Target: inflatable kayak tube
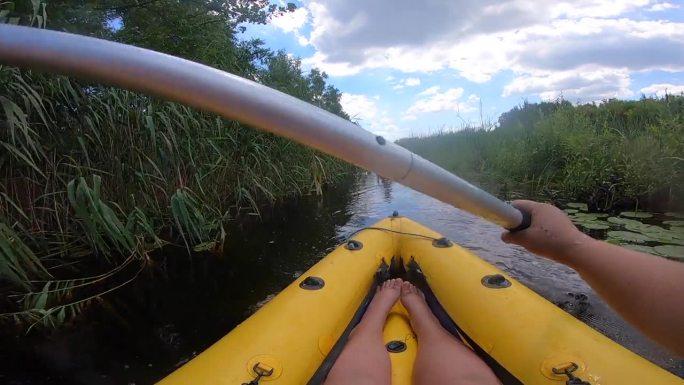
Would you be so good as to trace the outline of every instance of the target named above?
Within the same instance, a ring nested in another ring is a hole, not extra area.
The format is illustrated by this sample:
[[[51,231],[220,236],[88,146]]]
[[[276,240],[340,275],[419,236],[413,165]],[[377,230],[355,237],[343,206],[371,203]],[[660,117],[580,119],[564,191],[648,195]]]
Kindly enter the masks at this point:
[[[682,380],[614,342],[568,314],[488,263],[433,231],[409,219],[397,216],[385,219],[359,232],[320,261],[249,318],[212,346],[161,381],[162,385],[242,385],[260,376],[258,384],[286,385],[321,384],[343,348],[350,332],[362,316],[379,283],[391,277],[407,279],[424,291],[430,307],[445,328],[474,350],[493,370],[503,384],[560,385],[568,381],[568,376],[553,371],[573,370],[573,375],[593,385],[656,384],[683,384]],[[397,385],[410,384],[413,365],[419,343],[411,329],[406,310],[398,303],[387,318],[383,335],[392,363],[392,384]]]

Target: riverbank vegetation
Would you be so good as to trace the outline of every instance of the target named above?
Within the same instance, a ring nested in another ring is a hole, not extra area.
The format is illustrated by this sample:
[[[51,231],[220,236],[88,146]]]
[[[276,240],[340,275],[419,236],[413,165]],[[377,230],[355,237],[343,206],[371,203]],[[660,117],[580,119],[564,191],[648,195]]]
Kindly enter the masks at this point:
[[[260,206],[289,196],[322,192],[323,185],[335,182],[352,169],[346,164],[294,143],[197,110],[114,88],[2,66],[0,70],[0,281],[2,319],[21,328],[30,325],[56,326],[70,319],[104,294],[132,281],[149,261],[149,252],[171,242],[196,250],[219,249],[225,234],[222,224],[244,212],[258,215]],[[318,71],[302,72],[299,60],[283,52],[269,51],[260,40],[240,40],[242,23],[265,23],[275,14],[291,11],[294,6],[277,7],[264,0],[236,1],[131,1],[111,0],[100,2],[65,1],[55,2],[25,1],[0,4],[0,21],[68,31],[141,46],[197,61],[268,85],[348,119],[340,104],[340,92],[327,82],[327,75]]]
[[[458,174],[476,181],[493,181],[503,188],[502,195],[506,196],[509,190],[523,188],[530,194],[553,200],[568,200],[588,203],[590,211],[610,211],[639,208],[662,211],[684,208],[684,96],[669,95],[662,98],[644,98],[634,101],[609,100],[596,104],[575,105],[563,100],[553,102],[525,103],[501,115],[497,124],[491,127],[467,128],[456,131],[444,131],[436,134],[399,140],[399,144]]]

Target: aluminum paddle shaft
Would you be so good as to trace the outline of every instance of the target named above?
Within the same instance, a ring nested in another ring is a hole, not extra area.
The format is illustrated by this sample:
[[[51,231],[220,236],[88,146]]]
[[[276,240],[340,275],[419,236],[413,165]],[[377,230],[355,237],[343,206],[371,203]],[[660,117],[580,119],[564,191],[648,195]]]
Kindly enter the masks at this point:
[[[237,76],[197,63],[149,50],[113,42],[71,34],[40,29],[0,24],[0,63],[76,76],[156,96],[208,111],[293,140],[366,169],[509,229],[518,230],[529,226],[529,217],[517,209],[421,157],[350,122],[291,96]]]

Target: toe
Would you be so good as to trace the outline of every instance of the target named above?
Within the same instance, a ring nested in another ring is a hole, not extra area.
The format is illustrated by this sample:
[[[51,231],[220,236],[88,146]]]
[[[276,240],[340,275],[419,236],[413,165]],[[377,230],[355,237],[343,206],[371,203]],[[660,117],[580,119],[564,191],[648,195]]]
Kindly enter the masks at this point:
[[[417,289],[414,284],[408,283],[407,288],[407,290],[406,288],[408,294],[415,294],[417,293]]]
[[[403,281],[401,285],[401,291],[402,295],[406,295],[410,293],[410,288],[412,285],[407,281]]]

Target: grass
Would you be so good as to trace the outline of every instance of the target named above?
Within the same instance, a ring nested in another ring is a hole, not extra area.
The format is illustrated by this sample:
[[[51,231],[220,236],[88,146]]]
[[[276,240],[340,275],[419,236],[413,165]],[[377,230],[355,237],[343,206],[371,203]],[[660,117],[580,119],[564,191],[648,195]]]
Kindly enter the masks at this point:
[[[0,305],[0,318],[24,330],[36,326],[56,327],[81,313],[87,306],[106,294],[134,280],[150,261],[150,253],[169,243],[181,244],[189,250],[220,251],[227,235],[222,224],[243,214],[259,215],[259,208],[287,197],[313,193],[322,194],[324,184],[334,183],[354,170],[351,166],[290,141],[205,113],[123,90],[0,66],[0,292],[5,300]],[[282,51],[272,52],[259,39],[245,41],[238,38],[246,23],[266,24],[271,16],[293,9],[251,1],[238,7],[217,7],[212,2],[167,0],[135,2],[113,0],[96,6],[87,2],[73,0],[51,3],[37,1],[0,2],[0,23],[20,24],[40,28],[51,28],[137,45],[203,63],[277,89],[348,119],[340,103],[341,92],[327,82],[327,75],[315,69],[303,73],[300,60]],[[109,26],[113,19],[119,20],[119,28]]]
[[[682,207],[681,198],[684,181],[684,97],[669,95],[663,98],[644,98],[638,101],[609,100],[597,105],[592,104],[575,106],[565,101],[521,105],[502,115],[494,128],[468,128],[456,131],[444,131],[427,136],[402,139],[398,143],[456,173],[475,180],[494,180],[504,186],[526,186],[533,195],[587,202],[593,210],[611,211],[615,209],[639,206],[663,211]]]
[[[93,299],[117,286],[121,274],[137,275],[138,269],[120,270],[131,263],[143,267],[150,252],[169,242],[181,241],[188,249],[221,237],[222,223],[244,213],[259,213],[259,206],[290,196],[322,192],[322,185],[336,181],[352,169],[341,162],[284,139],[176,104],[161,101],[119,89],[79,83],[65,77],[52,77],[5,67],[0,69],[0,126],[0,233],[0,275],[5,291],[15,298],[16,311],[5,312],[4,318],[27,324],[57,325],[78,313]],[[94,267],[102,273],[90,278],[82,276]],[[111,285],[101,284],[109,278]]]

